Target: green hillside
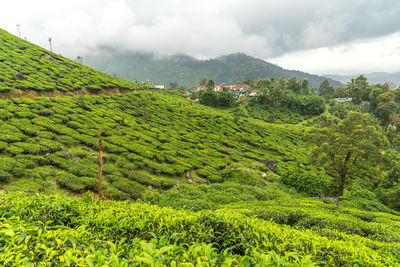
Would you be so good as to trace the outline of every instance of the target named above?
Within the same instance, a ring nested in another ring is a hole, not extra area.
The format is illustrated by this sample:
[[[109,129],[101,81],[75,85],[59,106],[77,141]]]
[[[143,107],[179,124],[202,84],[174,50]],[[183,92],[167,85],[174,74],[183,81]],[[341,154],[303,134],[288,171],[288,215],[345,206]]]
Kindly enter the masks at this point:
[[[262,93],[251,100],[247,97],[238,98],[226,109],[205,106],[182,96],[182,92],[143,90],[146,86],[114,78],[40,48],[0,30],[0,81],[2,93],[0,103],[0,266],[396,266],[400,261],[399,164],[400,156],[395,146],[396,126],[385,127],[380,118],[355,112],[369,106],[336,104],[301,87],[300,80],[259,80],[254,87]],[[329,162],[328,154],[337,160],[336,169],[352,163],[352,175],[341,185],[330,168],[316,160],[320,155]],[[105,200],[97,201],[99,133],[104,144],[102,179]],[[253,68],[239,64],[246,61],[246,55],[234,55],[219,59],[225,66],[234,57],[237,61],[233,65],[257,73],[257,62]],[[385,97],[377,97],[377,102],[389,100],[390,108],[397,90],[383,93],[383,89],[374,88]],[[240,79],[250,79],[245,72],[235,69],[233,73]],[[329,144],[333,139],[338,150],[332,155]],[[332,133],[327,141],[322,133]],[[370,161],[359,163],[359,157]],[[370,141],[371,136],[383,139]],[[340,199],[334,197],[344,192]]]
[[[115,78],[78,63],[46,50],[42,48],[8,33],[0,28],[0,93],[12,93],[17,94],[29,90],[41,93],[57,92],[70,92],[85,89],[92,92],[96,92],[102,89],[140,89],[142,86],[136,83],[130,82]]]
[[[95,188],[97,173],[97,134],[102,132],[106,162],[104,167],[106,194],[112,198],[139,198],[147,186],[164,190],[172,187],[177,183],[186,183],[188,172],[192,179],[207,180],[213,182],[221,182],[219,172],[232,163],[255,168],[262,172],[269,171],[262,161],[278,161],[278,173],[291,166],[308,164],[307,149],[301,141],[302,128],[294,125],[275,125],[232,116],[214,109],[190,102],[180,97],[172,96],[165,93],[136,92],[128,94],[109,96],[81,96],[57,98],[38,98],[34,99],[18,98],[0,101],[0,172],[3,181],[13,181],[16,177],[34,179],[42,184],[42,190],[46,190],[51,182],[56,181],[61,186],[77,192]]]
[[[218,84],[223,83],[231,83],[240,82],[246,80],[253,80],[271,78],[277,78],[287,79],[294,76],[300,79],[309,78],[310,86],[317,87],[326,78],[319,76],[310,74],[299,71],[287,70],[263,60],[251,57],[240,53],[223,56],[213,59],[205,60],[201,60],[185,55],[159,56],[151,54],[141,53],[121,53],[106,49],[102,56],[91,57],[86,55],[85,62],[89,65],[109,74],[115,74],[120,77],[130,80],[144,81],[148,79],[157,84],[163,84],[168,87],[172,82],[185,87],[194,86],[198,86],[199,79],[203,76],[213,80]],[[330,83],[335,83],[331,79]]]

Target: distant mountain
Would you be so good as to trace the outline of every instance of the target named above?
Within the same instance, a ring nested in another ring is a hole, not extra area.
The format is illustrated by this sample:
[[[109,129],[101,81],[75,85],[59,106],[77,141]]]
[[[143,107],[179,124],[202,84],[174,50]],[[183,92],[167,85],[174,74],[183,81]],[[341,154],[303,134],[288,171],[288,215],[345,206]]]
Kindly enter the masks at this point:
[[[232,54],[207,60],[200,60],[187,55],[179,54],[168,56],[160,56],[149,53],[121,53],[108,49],[104,49],[100,56],[85,56],[85,63],[108,74],[115,74],[119,77],[130,80],[144,81],[149,80],[157,84],[163,84],[168,86],[172,83],[185,86],[197,86],[201,76],[205,76],[209,79],[213,79],[217,83],[232,83],[247,80],[264,79],[273,77],[286,79],[295,76],[301,79],[308,78],[311,86],[317,87],[325,78],[320,76],[310,74],[299,71],[287,70],[263,60],[259,59],[240,53]],[[335,83],[331,79],[330,83]]]
[[[399,86],[400,82],[400,72],[389,73],[383,72],[372,72],[374,73],[370,73],[362,74],[369,80],[367,81],[371,84],[384,83],[389,83],[392,88],[396,88]],[[343,75],[327,74],[323,76],[325,76],[345,84],[351,80],[352,78],[356,78],[361,74],[347,75]]]

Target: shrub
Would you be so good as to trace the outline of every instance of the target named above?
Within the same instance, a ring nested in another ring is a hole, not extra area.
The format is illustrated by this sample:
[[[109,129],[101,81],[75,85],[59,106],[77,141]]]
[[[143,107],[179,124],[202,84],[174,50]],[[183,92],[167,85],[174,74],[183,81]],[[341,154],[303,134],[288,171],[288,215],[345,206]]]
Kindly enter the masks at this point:
[[[266,183],[266,181],[261,178],[261,174],[259,171],[252,169],[249,168],[239,164],[232,164],[221,171],[221,174],[220,174],[222,181],[226,181],[235,182],[242,184],[251,185],[262,185]]]
[[[81,192],[85,190],[95,190],[96,188],[97,183],[97,179],[92,177],[79,177],[69,173],[65,172],[63,172],[57,176],[57,182],[62,186],[72,191],[77,192]]]
[[[5,142],[0,141],[0,151],[4,151],[7,150],[8,144]]]
[[[108,198],[110,198],[116,200],[125,200],[130,198],[130,196],[126,193],[114,187],[108,186],[108,187],[104,189],[104,196]]]
[[[0,171],[0,182],[2,183],[6,183],[10,181],[12,177],[8,172],[1,170]]]
[[[131,181],[125,178],[123,178],[113,182],[112,185],[113,186],[122,191],[128,194],[131,198],[136,199],[137,199],[141,198],[142,194],[143,190],[144,192],[144,187],[138,183],[133,181]]]
[[[291,168],[284,173],[281,178],[281,182],[286,185],[293,187],[299,191],[299,192],[303,192],[313,196],[328,195],[332,194],[332,183],[330,179],[324,175],[320,174],[310,171],[306,171],[302,169],[298,168]]]

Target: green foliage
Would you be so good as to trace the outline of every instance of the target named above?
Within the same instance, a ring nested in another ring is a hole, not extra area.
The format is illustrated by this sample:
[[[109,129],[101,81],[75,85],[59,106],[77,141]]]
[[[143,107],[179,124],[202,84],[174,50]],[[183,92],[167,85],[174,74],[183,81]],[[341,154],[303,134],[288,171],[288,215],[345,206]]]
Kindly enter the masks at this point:
[[[272,220],[277,223],[291,226],[297,229],[308,229],[332,239],[339,239],[343,238],[356,240],[360,236],[371,240],[388,243],[400,241],[400,236],[397,229],[399,222],[397,219],[399,214],[395,215],[393,211],[378,203],[370,200],[351,197],[353,198],[343,198],[339,205],[330,200],[322,200],[315,198],[285,198],[259,202],[230,204],[225,206],[224,211],[235,210],[247,216],[255,216],[260,219],[267,220]]]
[[[125,178],[120,178],[112,183],[112,186],[128,195],[130,198],[135,199],[141,198],[142,194],[144,190],[144,186],[134,181],[131,181]],[[113,198],[118,198],[116,199],[123,197],[123,195],[121,195],[117,190],[118,194],[116,195],[112,195]]]
[[[285,172],[281,177],[281,182],[286,185],[292,187],[296,188],[299,192],[303,192],[313,196],[331,195],[335,195],[337,191],[332,183],[331,179],[323,173],[317,173],[314,171],[307,171],[303,169],[299,168],[293,168],[295,169],[290,169]]]
[[[297,79],[293,78],[290,80],[285,81],[283,80],[266,80],[261,82],[257,81],[254,86],[263,92],[257,97],[255,102],[258,104],[290,109],[295,112],[299,113],[303,115],[318,115],[322,113],[325,109],[325,98],[314,94],[309,91],[305,91],[300,94],[300,82],[296,82],[297,85],[290,85]],[[294,90],[289,89],[294,86]]]
[[[65,187],[73,191],[78,193],[83,191],[86,190],[93,190],[96,188],[97,182],[96,178],[90,177],[79,177],[69,173],[63,172],[61,172],[61,173],[57,175],[57,181],[60,185]]]
[[[23,177],[37,167],[51,167],[53,172],[63,173],[54,178],[62,187],[77,192],[97,189],[93,184],[88,184],[85,177],[97,177],[97,133],[102,132],[104,147],[104,177],[109,183],[107,193],[113,199],[139,198],[149,185],[155,190],[167,190],[175,185],[176,180],[185,180],[185,175],[189,170],[200,179],[215,182],[221,182],[220,171],[235,162],[264,172],[267,168],[258,162],[262,160],[278,160],[278,173],[293,165],[295,161],[305,164],[309,163],[307,148],[301,143],[302,127],[293,125],[274,125],[250,119],[237,119],[228,113],[190,102],[178,96],[160,92],[140,92],[109,96],[80,96],[57,98],[40,98],[34,99],[18,98],[0,102],[0,114],[7,107],[8,116],[0,119],[0,163],[0,169],[6,172],[14,178]],[[31,120],[19,115],[21,112],[29,112]],[[53,178],[44,175],[44,180]],[[52,112],[43,113],[44,108]],[[144,116],[143,103],[146,103]],[[86,108],[81,108],[84,101]]]
[[[6,183],[10,181],[12,176],[7,172],[3,170],[0,170],[0,183]]]
[[[266,180],[262,178],[261,179],[262,174],[260,171],[243,166],[239,164],[232,164],[221,171],[221,177],[223,182],[235,182],[239,184],[252,185],[264,185],[266,184]]]
[[[190,185],[181,185],[176,187],[161,194],[154,192],[149,192],[144,195],[144,200],[152,204],[156,204],[161,206],[196,211],[207,209],[215,209],[225,204],[234,203],[242,201],[247,201],[268,200],[287,196],[287,194],[275,186],[258,186],[244,185],[233,182],[226,182],[221,184],[201,185],[194,186]]]
[[[392,169],[388,171],[386,175],[376,191],[377,196],[380,200],[383,203],[389,207],[400,211],[400,167],[397,161],[397,163]]]
[[[96,202],[88,196],[84,199],[78,200],[63,197],[39,195],[33,197],[21,194],[0,195],[3,200],[0,210],[2,221],[0,225],[1,247],[0,264],[6,266],[10,264],[21,265],[129,266],[141,265],[156,266],[191,266],[195,265],[210,266],[303,266],[326,265],[336,266],[359,265],[394,265],[398,262],[399,252],[398,233],[395,229],[398,225],[398,216],[385,214],[362,212],[344,208],[335,212],[332,205],[307,201],[301,204],[298,213],[302,219],[297,222],[297,229],[264,220],[269,215],[264,213],[274,208],[265,202],[260,203],[262,208],[252,214],[260,218],[249,217],[247,204],[229,207],[221,210],[197,213],[186,211],[180,211],[137,203],[133,204],[125,202]],[[341,220],[341,211],[352,214],[352,220],[348,222]],[[327,213],[309,213],[321,206]],[[363,221],[375,226],[370,229],[364,228]],[[351,228],[353,222],[360,222],[360,228]],[[325,225],[331,225],[339,230],[329,230]],[[290,212],[292,207],[287,205],[286,211]],[[291,205],[299,206],[298,202]]]
[[[254,101],[250,101],[249,104],[244,104],[234,108],[231,112],[234,116],[247,117],[256,119],[264,121],[270,123],[278,123],[299,124],[312,116],[302,114],[282,107],[275,107],[268,105],[263,105],[258,103]]]
[[[370,178],[374,178],[375,172],[373,166],[377,164],[382,157],[381,151],[387,142],[385,137],[373,123],[369,114],[364,114],[352,112],[343,120],[338,123],[332,121],[317,128],[311,129],[305,136],[307,140],[315,145],[312,154],[313,160],[327,171],[331,176],[335,178],[339,186],[339,196],[343,195],[345,186],[356,176],[362,175],[366,176],[365,179]],[[371,177],[367,177],[368,173]]]

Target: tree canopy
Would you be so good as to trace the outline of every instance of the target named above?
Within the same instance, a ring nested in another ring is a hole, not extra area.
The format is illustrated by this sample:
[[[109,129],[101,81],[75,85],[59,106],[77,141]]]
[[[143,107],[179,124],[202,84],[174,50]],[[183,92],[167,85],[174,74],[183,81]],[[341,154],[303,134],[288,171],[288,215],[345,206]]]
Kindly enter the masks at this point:
[[[365,114],[352,112],[341,121],[337,122],[333,120],[325,120],[323,124],[318,128],[314,128],[307,132],[305,136],[306,140],[311,142],[315,145],[312,152],[312,158],[318,165],[324,168],[330,176],[334,178],[337,183],[339,196],[342,196],[346,185],[355,177],[366,171],[370,173],[374,173],[375,166],[378,164],[382,156],[382,152],[387,142],[385,137],[372,122],[370,114]]]

